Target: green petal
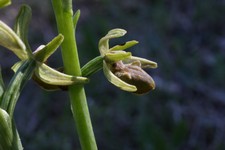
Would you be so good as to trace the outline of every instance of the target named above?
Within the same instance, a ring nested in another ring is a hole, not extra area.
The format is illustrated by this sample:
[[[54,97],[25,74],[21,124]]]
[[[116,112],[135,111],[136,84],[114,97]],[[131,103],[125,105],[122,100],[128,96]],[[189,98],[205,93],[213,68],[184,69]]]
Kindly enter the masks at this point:
[[[28,58],[28,54],[26,50],[26,48],[24,44],[21,39],[17,36],[15,32],[4,23],[1,20],[0,22],[0,45],[1,45],[12,51],[22,60],[24,60]]]
[[[2,8],[11,4],[11,1],[9,0],[0,0],[0,8]]]
[[[35,60],[39,61],[40,62],[46,62],[49,57],[55,52],[62,42],[64,38],[62,34],[60,34],[56,37],[50,42],[45,46],[42,47],[37,49],[34,53],[34,56]]]
[[[138,41],[134,40],[130,41],[129,41],[123,44],[114,46],[115,47],[110,48],[109,52],[110,51],[124,50],[127,49],[139,43]]]
[[[0,149],[3,150],[8,150],[12,148],[13,138],[12,128],[11,119],[8,113],[4,110],[0,108],[0,140],[1,138],[0,143]]]
[[[108,63],[113,63],[121,60],[128,59],[133,55],[129,52],[121,51],[112,51],[110,52],[105,54],[105,61]]]
[[[137,90],[137,88],[135,86],[128,84],[117,77],[112,73],[105,62],[104,60],[103,63],[103,70],[105,75],[109,82],[110,82],[119,88],[125,91],[132,92],[138,91]]]
[[[74,84],[83,84],[88,82],[88,78],[82,77],[78,77],[65,74],[58,71],[50,67],[43,63],[38,63],[37,67],[34,72],[37,77],[42,81],[45,83],[52,85],[65,86],[71,85]]]
[[[104,37],[100,39],[99,44],[99,50],[102,56],[104,56],[104,54],[108,52],[109,48],[109,39],[121,37],[125,35],[126,34],[126,30],[117,28],[118,29],[113,29],[108,32]]]
[[[141,63],[141,68],[157,68],[157,63],[153,61],[150,61],[150,60],[138,57],[133,56],[129,59],[123,60],[124,63],[135,63],[137,61]]]

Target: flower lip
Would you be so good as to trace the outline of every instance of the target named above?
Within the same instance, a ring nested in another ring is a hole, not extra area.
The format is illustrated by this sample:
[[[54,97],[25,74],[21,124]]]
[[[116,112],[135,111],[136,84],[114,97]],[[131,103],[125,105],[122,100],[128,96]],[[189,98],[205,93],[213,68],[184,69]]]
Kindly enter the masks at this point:
[[[151,76],[146,73],[141,67],[141,66],[140,62],[136,62],[131,64],[125,64],[121,61],[119,61],[111,65],[111,70],[115,76],[119,77],[118,78],[131,85],[133,85],[138,89],[133,93],[140,94],[144,94],[155,88],[155,83]]]

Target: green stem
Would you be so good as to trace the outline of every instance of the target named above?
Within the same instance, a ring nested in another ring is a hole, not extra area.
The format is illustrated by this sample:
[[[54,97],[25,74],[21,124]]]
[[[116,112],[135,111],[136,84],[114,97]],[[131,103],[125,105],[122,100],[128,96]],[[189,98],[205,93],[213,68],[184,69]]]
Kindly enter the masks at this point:
[[[64,35],[64,40],[61,46],[62,48],[62,54],[64,65],[65,73],[70,74],[76,76],[81,76],[81,72],[78,55],[76,43],[74,26],[73,21],[72,0],[52,0],[53,7],[56,18],[58,30],[59,32],[60,33]],[[95,140],[88,108],[87,103],[86,97],[83,85],[73,85],[69,87],[69,92],[71,104],[71,108],[73,113],[74,120],[76,121],[76,125],[79,136],[80,143],[83,150],[97,150],[97,146]]]

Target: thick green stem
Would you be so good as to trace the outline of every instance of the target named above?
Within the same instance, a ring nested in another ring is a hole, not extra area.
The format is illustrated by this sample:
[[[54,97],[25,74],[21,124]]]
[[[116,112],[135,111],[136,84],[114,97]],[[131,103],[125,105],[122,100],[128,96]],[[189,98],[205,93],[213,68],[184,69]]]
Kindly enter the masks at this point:
[[[53,7],[55,14],[57,23],[58,31],[64,36],[64,40],[61,46],[62,46],[62,55],[64,64],[64,68],[66,73],[69,74],[76,76],[81,76],[81,72],[77,50],[76,43],[74,27],[73,21],[72,0],[52,0]],[[85,150],[97,150],[97,146],[95,140],[88,108],[85,92],[83,86],[84,85],[74,85],[69,87],[69,92],[71,104],[71,107],[75,121],[76,121],[76,125],[82,149]]]

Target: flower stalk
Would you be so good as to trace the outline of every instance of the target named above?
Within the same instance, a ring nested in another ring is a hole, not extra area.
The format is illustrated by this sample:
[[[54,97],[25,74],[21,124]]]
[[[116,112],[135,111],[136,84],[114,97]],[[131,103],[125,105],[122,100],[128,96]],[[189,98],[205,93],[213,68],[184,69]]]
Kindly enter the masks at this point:
[[[75,27],[73,19],[72,0],[52,0],[53,7],[57,23],[58,31],[64,36],[64,40],[61,46],[62,50],[62,54],[64,66],[64,69],[65,73],[76,76],[80,76],[81,72],[78,54],[77,50],[75,34],[75,31],[74,27]],[[69,92],[71,104],[71,107],[74,119],[76,123],[76,127],[78,132],[80,142],[83,150],[95,150],[98,148],[97,147],[93,131],[90,117],[87,102],[85,93],[83,85],[72,85],[70,86],[69,87]]]

